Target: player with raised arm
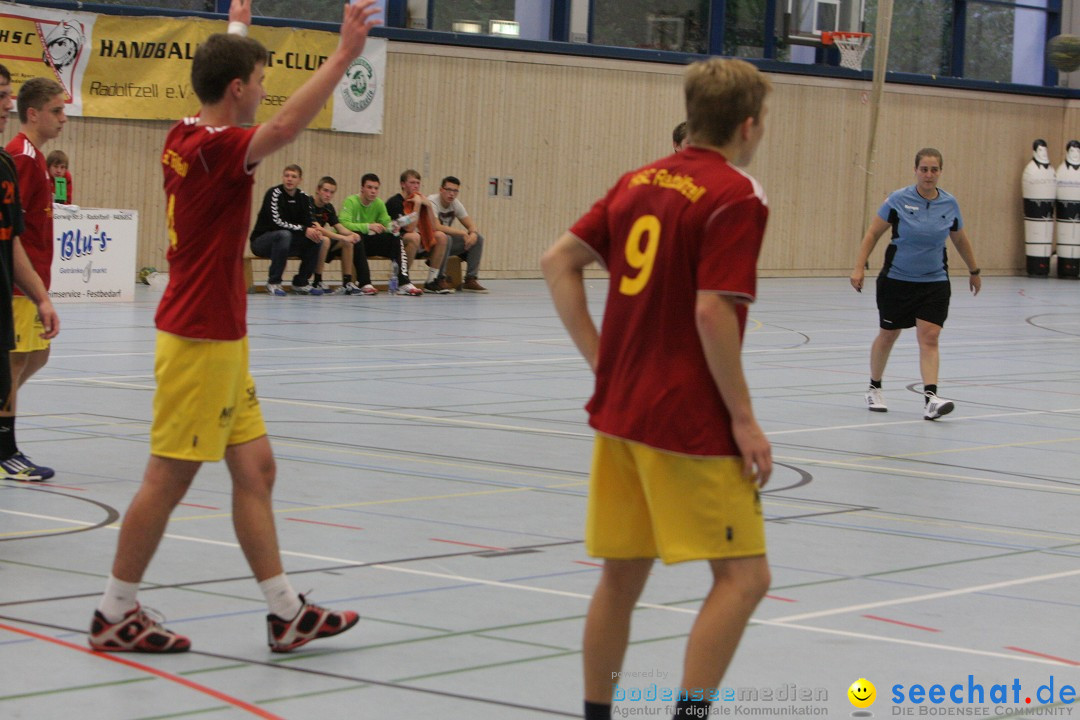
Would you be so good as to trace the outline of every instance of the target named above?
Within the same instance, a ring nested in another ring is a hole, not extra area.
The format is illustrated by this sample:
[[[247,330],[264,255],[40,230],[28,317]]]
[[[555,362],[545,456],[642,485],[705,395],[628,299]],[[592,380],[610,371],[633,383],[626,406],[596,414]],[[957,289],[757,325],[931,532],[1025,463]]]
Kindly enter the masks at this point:
[[[169,133],[162,156],[170,246],[168,252],[171,280],[157,310],[156,390],[151,431],[151,455],[142,483],[124,517],[110,577],[93,619],[89,643],[96,650],[158,653],[188,651],[189,639],[166,629],[135,600],[138,587],[162,537],[173,509],[185,494],[203,462],[226,461],[232,479],[234,528],[247,562],[267,600],[269,645],[273,652],[287,652],[312,640],[344,632],[359,620],[355,611],[334,612],[311,604],[292,588],[281,563],[271,499],[276,467],[248,365],[245,290],[241,263],[248,229],[235,219],[250,217],[254,168],[262,159],[293,141],[321,110],[351,62],[362,53],[368,33],[376,24],[376,0],[363,0],[345,7],[339,46],[268,122],[248,128],[265,93],[266,48],[246,36],[251,20],[251,0],[231,0],[229,34],[214,34],[198,47],[192,66],[192,85],[201,103],[199,115],[181,120]]]

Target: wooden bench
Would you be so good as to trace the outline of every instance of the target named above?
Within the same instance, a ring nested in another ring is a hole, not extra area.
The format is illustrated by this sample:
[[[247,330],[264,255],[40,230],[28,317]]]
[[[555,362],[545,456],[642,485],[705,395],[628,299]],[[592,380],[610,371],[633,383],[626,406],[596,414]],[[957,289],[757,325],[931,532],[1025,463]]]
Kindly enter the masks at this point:
[[[251,255],[249,251],[243,258],[244,283],[249,294],[266,292],[266,276],[271,260]],[[369,258],[369,264],[374,286],[385,292],[391,267],[390,260],[383,258]],[[458,287],[463,283],[461,258],[455,256],[450,258],[447,264],[447,276],[453,287]],[[341,285],[341,262],[335,261],[329,264],[322,280],[329,285]],[[283,286],[292,287],[284,278],[291,278],[299,269],[299,259],[290,258],[283,273]],[[413,272],[426,274],[427,266],[422,261],[413,263]],[[255,281],[256,273],[262,279],[258,282]],[[417,286],[422,286],[423,282],[416,282]]]

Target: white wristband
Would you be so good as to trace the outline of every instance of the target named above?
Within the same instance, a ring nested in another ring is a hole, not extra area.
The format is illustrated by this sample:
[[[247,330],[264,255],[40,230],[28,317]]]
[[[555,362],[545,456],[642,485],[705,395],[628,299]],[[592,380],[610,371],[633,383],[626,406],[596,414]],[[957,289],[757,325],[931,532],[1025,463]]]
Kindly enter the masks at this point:
[[[230,21],[227,30],[228,34],[234,34],[242,36],[248,36],[248,25],[239,21]]]

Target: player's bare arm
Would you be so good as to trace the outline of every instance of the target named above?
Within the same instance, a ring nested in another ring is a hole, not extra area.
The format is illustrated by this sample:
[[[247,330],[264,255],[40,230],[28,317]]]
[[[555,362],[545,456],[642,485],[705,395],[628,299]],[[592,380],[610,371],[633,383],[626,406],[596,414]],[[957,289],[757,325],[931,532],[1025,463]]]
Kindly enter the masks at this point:
[[[252,139],[248,155],[248,165],[254,165],[267,156],[292,142],[320,112],[351,62],[362,53],[369,33],[380,22],[373,17],[379,12],[374,0],[361,0],[345,6],[339,45],[318,70],[291,96],[271,119],[259,127]]]
[[[34,269],[22,245],[20,238],[15,237],[13,241],[12,253],[13,259],[13,281],[37,307],[38,313],[41,319],[44,331],[40,334],[43,339],[52,339],[58,335],[60,328],[59,318],[52,304],[43,282]]]
[[[954,245],[969,269],[969,289],[976,296],[981,289],[981,275],[979,272],[979,267],[975,258],[973,247],[964,230],[960,229],[955,231],[950,232],[950,237]]]
[[[588,310],[583,277],[584,268],[595,261],[595,257],[588,247],[571,234],[566,233],[541,257],[541,266],[558,314],[576,346],[595,374],[597,364],[599,333]]]
[[[742,457],[744,475],[762,487],[767,483],[772,471],[771,445],[754,417],[749,391],[741,364],[741,348],[736,298],[718,293],[698,292],[695,312],[695,322],[709,369],[731,418],[733,435]]]
[[[887,222],[875,215],[867,232],[862,241],[855,266],[850,278],[851,285],[856,291],[861,292],[864,284],[865,270],[869,257],[880,238],[890,226]]]

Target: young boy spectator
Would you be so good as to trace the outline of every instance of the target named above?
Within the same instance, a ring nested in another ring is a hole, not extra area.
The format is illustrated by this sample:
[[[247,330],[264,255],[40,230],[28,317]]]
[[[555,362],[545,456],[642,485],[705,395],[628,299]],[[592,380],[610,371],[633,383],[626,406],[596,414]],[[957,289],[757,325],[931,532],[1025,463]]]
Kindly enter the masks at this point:
[[[447,176],[441,180],[439,192],[427,197],[432,204],[438,221],[435,226],[436,233],[442,233],[447,239],[448,250],[443,261],[440,273],[441,280],[446,284],[445,269],[449,256],[457,256],[466,263],[467,268],[461,288],[464,292],[485,293],[489,291],[479,283],[478,277],[484,246],[484,239],[475,223],[459,199],[460,180],[452,176]],[[463,228],[453,227],[455,219],[459,220]]]
[[[403,238],[410,261],[415,258],[426,259],[428,266],[427,279],[424,284],[424,292],[446,294],[453,292],[447,283],[439,282],[439,272],[443,266],[447,245],[447,235],[434,231],[435,220],[433,207],[420,192],[421,180],[420,173],[413,169],[406,169],[399,177],[401,191],[390,198],[386,203],[386,208],[390,217],[399,221],[415,212],[418,216],[409,224],[403,226],[404,231]]]
[[[89,645],[99,652],[175,653],[190,650],[190,639],[162,627],[136,600],[140,582],[165,532],[171,514],[192,483],[203,462],[226,461],[231,478],[233,526],[243,554],[268,605],[268,641],[272,652],[288,652],[313,640],[336,635],[354,626],[359,618],[353,611],[333,611],[314,605],[294,590],[283,568],[275,525],[272,492],[276,475],[274,458],[249,367],[242,255],[252,198],[253,171],[260,161],[291,143],[325,105],[352,61],[361,54],[374,21],[375,0],[360,0],[345,6],[339,43],[322,65],[295,91],[266,123],[250,126],[266,93],[263,83],[269,55],[261,43],[245,36],[251,20],[251,0],[231,0],[229,34],[212,34],[195,50],[190,82],[201,104],[198,115],[181,120],[169,131],[161,158],[168,209],[170,281],[158,306],[154,401],[150,455],[143,480],[122,521],[112,570],[92,620]]]
[[[691,64],[684,77],[690,147],[627,174],[543,256],[542,267],[560,317],[597,378],[588,409],[596,435],[587,514],[586,545],[589,554],[604,559],[603,571],[588,612],[584,636],[585,719],[610,719],[613,689],[628,643],[631,616],[657,556],[667,563],[706,559],[714,576],[687,642],[681,686],[689,691],[675,707],[674,718],[707,717],[710,703],[695,695],[718,687],[752,612],[770,585],[759,491],[772,473],[771,445],[755,419],[740,357],[747,304],[755,299],[757,261],[768,213],[762,186],[738,168],[749,163],[763,135],[768,79],[748,62],[715,58]],[[597,259],[609,270],[610,280],[601,333],[587,307],[583,269]]]
[[[318,261],[323,235],[315,225],[311,215],[312,202],[309,196],[298,188],[303,174],[299,165],[291,164],[283,170],[282,183],[267,190],[250,239],[253,255],[271,260],[268,275],[267,291],[276,296],[285,296],[282,279],[288,257],[299,257],[302,262],[292,281],[293,290],[299,294],[322,295],[324,291],[308,283]]]
[[[54,202],[62,204],[73,204],[73,181],[69,169],[69,158],[62,150],[52,150],[47,157],[47,166],[50,175],[53,179],[54,191]]]
[[[5,147],[16,165],[25,227],[20,239],[33,267],[47,290],[50,286],[54,243],[53,234],[53,184],[41,146],[59,136],[65,123],[66,94],[63,87],[53,79],[40,77],[27,80],[20,88],[17,104],[21,130]],[[44,327],[38,306],[16,288],[12,306],[15,332],[15,346],[10,355],[12,389],[8,399],[13,416],[11,433],[13,438],[18,393],[24,383],[47,364],[50,353],[50,336]],[[28,474],[41,480],[50,479],[55,473],[53,469],[33,463],[17,450],[14,455],[0,459],[0,470],[8,477]]]
[[[398,278],[398,293],[413,296],[421,296],[424,291],[418,288],[409,279],[409,257],[405,248],[406,239],[392,232],[392,221],[383,202],[378,196],[381,183],[377,175],[368,172],[361,178],[361,194],[349,196],[344,203],[340,219],[343,226],[360,234],[361,240],[354,255],[358,283],[364,283],[370,286],[371,277],[367,257],[385,257],[397,262],[399,267]],[[417,242],[417,236],[412,233],[408,242]]]
[[[358,235],[342,225],[331,201],[336,193],[337,187],[336,180],[328,175],[319,179],[315,195],[312,198],[312,217],[323,237],[312,285],[325,293],[329,288],[323,283],[322,276],[326,262],[340,258],[342,266],[342,285],[334,294],[348,294],[373,295],[377,293],[376,289],[368,283],[362,287],[353,282],[352,272],[354,265],[354,247],[360,239]]]

